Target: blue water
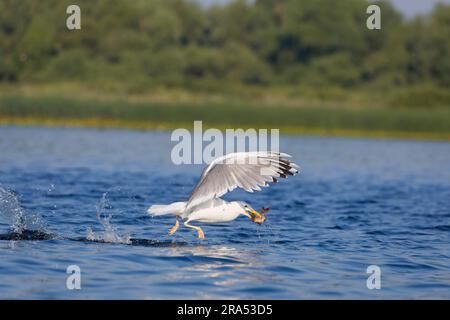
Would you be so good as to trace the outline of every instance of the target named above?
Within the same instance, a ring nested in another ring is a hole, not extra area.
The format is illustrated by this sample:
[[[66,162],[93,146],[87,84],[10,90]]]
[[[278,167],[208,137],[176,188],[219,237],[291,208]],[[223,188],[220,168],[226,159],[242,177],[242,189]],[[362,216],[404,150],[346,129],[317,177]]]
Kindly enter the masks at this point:
[[[282,151],[290,153],[303,170],[301,174],[256,193],[234,192],[227,198],[247,201],[256,208],[270,207],[269,218],[263,226],[256,225],[244,217],[224,225],[202,225],[207,240],[197,240],[195,232],[182,228],[172,237],[165,235],[174,222],[173,217],[148,217],[145,212],[150,204],[185,200],[201,173],[202,166],[174,166],[170,160],[170,133],[107,130],[0,127],[0,239],[0,285],[0,298],[27,299],[75,299],[220,298],[331,299],[348,298],[365,299],[450,298],[450,143],[413,141],[282,136],[280,144]],[[77,264],[81,270],[81,290],[68,290],[66,267]],[[366,285],[368,265],[381,267],[381,289],[369,290]]]

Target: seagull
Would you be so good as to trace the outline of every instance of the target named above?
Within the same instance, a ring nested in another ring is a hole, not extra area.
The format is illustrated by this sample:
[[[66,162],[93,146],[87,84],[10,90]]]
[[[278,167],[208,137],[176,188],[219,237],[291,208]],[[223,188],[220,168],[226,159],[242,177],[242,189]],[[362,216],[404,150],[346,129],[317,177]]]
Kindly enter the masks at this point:
[[[206,238],[203,231],[199,226],[191,225],[192,220],[204,223],[219,223],[232,221],[242,214],[257,224],[263,224],[266,219],[266,212],[270,209],[264,208],[259,212],[255,210],[247,203],[240,201],[227,202],[219,197],[237,188],[241,188],[248,192],[258,191],[272,183],[278,182],[278,178],[285,178],[297,174],[299,167],[288,159],[290,155],[284,153],[269,151],[258,151],[256,152],[244,152],[232,153],[219,157],[210,163],[204,170],[198,183],[193,190],[186,202],[176,202],[166,205],[154,204],[148,209],[147,213],[152,216],[157,216],[173,214],[176,219],[175,224],[169,231],[169,235],[173,235],[178,230],[180,218],[184,220],[184,226],[196,230],[200,239]]]

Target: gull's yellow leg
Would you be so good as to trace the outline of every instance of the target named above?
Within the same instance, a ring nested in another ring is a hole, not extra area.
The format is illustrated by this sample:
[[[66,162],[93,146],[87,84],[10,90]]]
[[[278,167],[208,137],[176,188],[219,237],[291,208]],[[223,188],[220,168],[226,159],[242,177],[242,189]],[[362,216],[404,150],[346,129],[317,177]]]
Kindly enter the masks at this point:
[[[169,231],[168,235],[172,235],[177,231],[179,227],[179,223],[178,216],[176,216],[176,220],[175,224]]]
[[[203,240],[204,238],[205,240],[205,236],[203,231],[200,227],[194,226],[189,224],[187,220],[184,224],[186,227],[191,228],[197,231],[198,233],[198,238]]]

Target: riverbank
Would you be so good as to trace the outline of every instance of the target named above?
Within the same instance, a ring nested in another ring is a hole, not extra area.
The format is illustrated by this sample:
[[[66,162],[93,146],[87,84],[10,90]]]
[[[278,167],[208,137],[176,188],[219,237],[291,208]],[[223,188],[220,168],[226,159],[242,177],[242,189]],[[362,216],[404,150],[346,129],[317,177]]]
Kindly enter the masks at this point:
[[[223,96],[204,96],[180,94],[176,98],[174,94],[158,95],[152,97],[119,95],[91,95],[61,90],[60,92],[33,89],[18,91],[0,91],[0,125],[61,126],[90,127],[104,128],[153,129],[169,130],[180,127],[192,128],[193,121],[202,119],[204,127],[227,128],[279,128],[282,133],[291,134],[409,138],[450,140],[450,107],[416,108],[370,106],[366,105],[360,106],[338,100],[334,105],[328,98],[326,103],[299,101],[292,99],[291,103],[283,103],[282,99],[267,100],[244,98],[227,98]]]

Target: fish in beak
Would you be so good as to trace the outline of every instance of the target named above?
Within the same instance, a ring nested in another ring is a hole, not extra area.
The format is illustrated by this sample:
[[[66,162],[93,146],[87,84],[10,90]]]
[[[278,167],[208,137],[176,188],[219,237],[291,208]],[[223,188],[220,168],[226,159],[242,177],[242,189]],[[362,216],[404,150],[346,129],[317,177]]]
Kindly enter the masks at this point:
[[[261,213],[251,208],[248,208],[246,211],[249,217],[253,222],[258,224],[261,225],[264,223],[267,218],[266,213],[267,212],[269,211],[269,208],[262,208]]]

